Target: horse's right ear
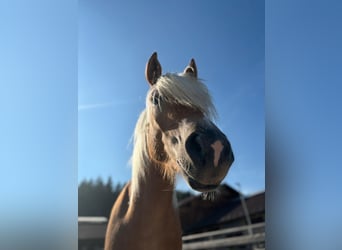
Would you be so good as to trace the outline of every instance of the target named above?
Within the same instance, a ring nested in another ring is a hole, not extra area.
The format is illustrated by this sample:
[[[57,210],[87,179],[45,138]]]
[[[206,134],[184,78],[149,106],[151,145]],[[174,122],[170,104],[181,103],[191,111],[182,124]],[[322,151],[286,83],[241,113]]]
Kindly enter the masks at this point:
[[[185,69],[183,73],[189,74],[190,75],[196,78],[197,78],[197,67],[194,59],[191,59],[191,60],[189,64]]]
[[[151,86],[155,84],[162,73],[162,69],[160,64],[157,58],[157,52],[154,52],[148,61],[146,65],[145,74],[146,80],[148,81]]]

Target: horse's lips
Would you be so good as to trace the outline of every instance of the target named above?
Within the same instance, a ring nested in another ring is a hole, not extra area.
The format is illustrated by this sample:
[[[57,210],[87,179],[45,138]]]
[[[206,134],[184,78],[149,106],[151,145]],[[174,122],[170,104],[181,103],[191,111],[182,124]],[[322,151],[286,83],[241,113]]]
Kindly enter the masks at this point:
[[[206,192],[215,190],[218,186],[219,185],[206,185],[199,182],[190,177],[188,177],[188,182],[192,189],[193,188],[195,190],[202,192]]]
[[[182,173],[185,179],[191,188],[197,191],[202,192],[206,192],[215,190],[219,185],[220,184],[203,184],[197,181],[193,178],[191,177],[189,173],[180,166],[182,170]]]

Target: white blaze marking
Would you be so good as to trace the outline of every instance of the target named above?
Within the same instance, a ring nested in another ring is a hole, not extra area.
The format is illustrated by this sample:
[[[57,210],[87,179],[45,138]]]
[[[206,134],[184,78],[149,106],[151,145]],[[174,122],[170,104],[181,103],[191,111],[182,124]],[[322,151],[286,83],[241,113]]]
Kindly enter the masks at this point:
[[[213,144],[211,144],[212,149],[213,147],[214,153],[214,167],[217,167],[219,159],[220,159],[220,155],[223,149],[223,146],[220,140],[215,141]]]

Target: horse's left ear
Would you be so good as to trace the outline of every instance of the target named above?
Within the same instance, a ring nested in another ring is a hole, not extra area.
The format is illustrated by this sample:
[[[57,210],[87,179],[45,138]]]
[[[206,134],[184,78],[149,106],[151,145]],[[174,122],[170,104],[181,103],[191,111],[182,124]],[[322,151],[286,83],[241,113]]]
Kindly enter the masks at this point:
[[[191,60],[188,66],[185,68],[184,73],[185,73],[197,78],[197,67],[194,59],[191,59]]]
[[[146,65],[145,72],[145,76],[147,81],[148,81],[151,86],[155,84],[160,76],[161,76],[162,70],[162,69],[157,57],[157,52],[154,52],[150,58]]]

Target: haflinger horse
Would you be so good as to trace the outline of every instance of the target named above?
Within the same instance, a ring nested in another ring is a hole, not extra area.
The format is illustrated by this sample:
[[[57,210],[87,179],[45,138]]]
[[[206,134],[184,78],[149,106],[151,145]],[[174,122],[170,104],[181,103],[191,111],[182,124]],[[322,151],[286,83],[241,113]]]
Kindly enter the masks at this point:
[[[112,209],[106,232],[105,245],[105,250],[175,250],[182,249],[181,226],[174,200],[174,186],[177,173],[181,173],[191,188],[201,192],[208,192],[216,189],[226,175],[234,160],[234,156],[229,142],[225,135],[214,124],[212,120],[216,117],[216,112],[207,88],[197,77],[197,68],[193,58],[182,74],[167,73],[162,76],[162,69],[155,51],[150,58],[146,66],[145,75],[150,87],[146,99],[146,108],[141,114],[136,125],[134,136],[134,145],[132,159],[132,180],[124,187]]]

